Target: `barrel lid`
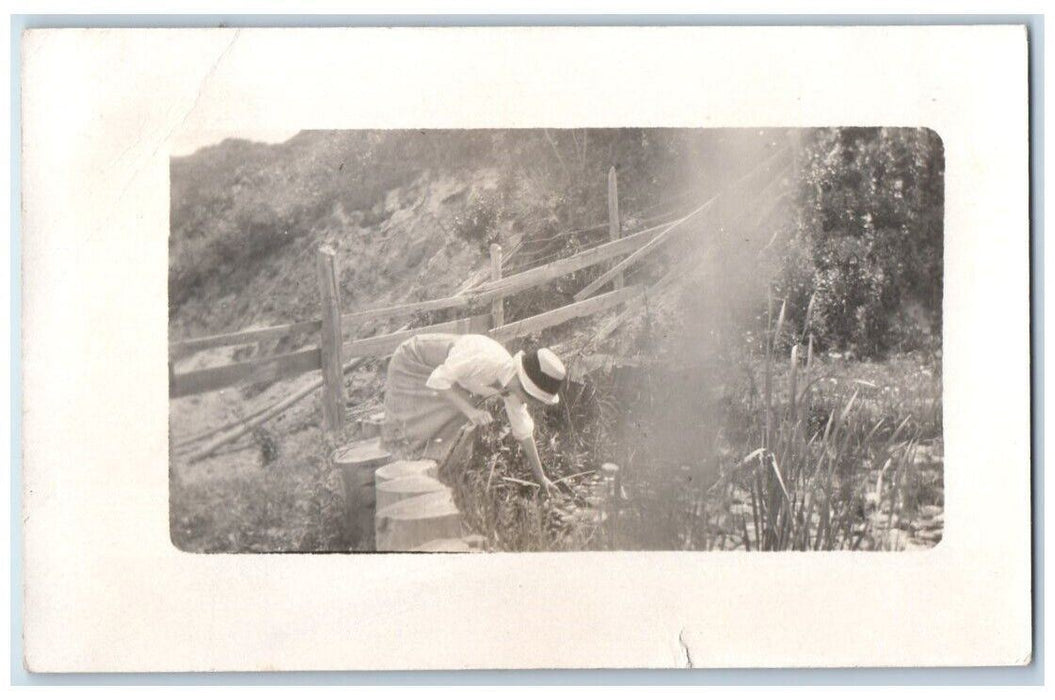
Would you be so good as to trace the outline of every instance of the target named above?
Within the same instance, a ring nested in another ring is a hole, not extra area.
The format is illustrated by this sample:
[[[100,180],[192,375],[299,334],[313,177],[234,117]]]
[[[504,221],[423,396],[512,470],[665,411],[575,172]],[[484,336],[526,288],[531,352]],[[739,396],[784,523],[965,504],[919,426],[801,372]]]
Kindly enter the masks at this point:
[[[353,442],[339,448],[333,453],[333,462],[339,466],[347,466],[354,465],[364,467],[376,466],[391,461],[392,455],[380,445],[380,437],[367,440]]]
[[[399,460],[385,465],[374,473],[376,482],[380,484],[381,482],[415,475],[435,476],[439,465],[433,460]]]
[[[377,484],[377,490],[389,493],[428,493],[446,490],[446,486],[436,479],[429,476],[419,475],[414,476],[408,476],[385,481]]]

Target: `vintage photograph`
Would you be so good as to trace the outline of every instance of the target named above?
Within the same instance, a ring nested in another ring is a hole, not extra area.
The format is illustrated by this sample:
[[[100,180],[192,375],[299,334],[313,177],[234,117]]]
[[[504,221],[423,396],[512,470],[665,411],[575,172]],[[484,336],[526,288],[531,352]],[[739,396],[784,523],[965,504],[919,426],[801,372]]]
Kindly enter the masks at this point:
[[[733,669],[1027,667],[1034,659],[1036,471],[1031,363],[1035,170],[1030,73],[1033,31],[1019,24],[947,26],[620,26],[61,28],[21,31],[20,240],[22,395],[18,479],[23,660],[30,672],[346,672],[599,669]]]
[[[939,133],[912,127],[834,127],[802,129],[582,129],[356,130],[190,135],[170,159],[169,316],[169,524],[172,544],[185,552],[517,552],[607,550],[920,550],[940,543],[944,527],[942,368],[944,153]]]

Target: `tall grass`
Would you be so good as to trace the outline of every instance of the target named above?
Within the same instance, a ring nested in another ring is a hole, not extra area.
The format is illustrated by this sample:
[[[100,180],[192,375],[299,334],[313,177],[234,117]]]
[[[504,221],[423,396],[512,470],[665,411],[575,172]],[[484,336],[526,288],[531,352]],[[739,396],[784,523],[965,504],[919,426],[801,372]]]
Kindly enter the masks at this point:
[[[815,351],[812,299],[800,327],[791,328],[787,301],[770,301],[762,342],[753,353],[730,353],[712,364],[694,364],[690,357],[593,374],[585,383],[570,386],[558,409],[535,414],[539,451],[550,479],[564,479],[562,495],[545,501],[496,407],[496,422],[473,433],[473,458],[456,461],[441,478],[451,485],[469,528],[486,536],[492,551],[535,551],[616,549],[879,550],[927,547],[941,537],[943,498],[941,371],[931,356],[899,355],[880,362],[861,362]],[[620,484],[614,491],[600,484],[600,467],[608,461],[620,465]]]
[[[940,506],[941,484],[933,484],[934,468],[924,475],[920,471],[922,442],[941,439],[941,382],[882,386],[868,379],[827,375],[814,363],[809,311],[801,333],[793,339],[785,367],[779,367],[775,349],[782,346],[786,302],[774,322],[770,303],[765,340],[761,416],[753,418],[762,426],[754,448],[707,490],[714,510],[725,511],[726,517],[716,516],[719,530],[739,534],[739,545],[748,550],[890,549],[899,546],[895,530],[910,527],[921,506]],[[737,500],[745,506],[736,510]]]
[[[550,498],[543,498],[518,445],[508,435],[509,429],[501,416],[489,426],[475,429],[466,436],[472,449],[458,458],[447,460],[441,472],[441,479],[450,486],[467,528],[488,538],[488,549],[496,551],[552,551],[610,549],[610,532],[606,525],[604,483],[601,477],[600,446],[610,440],[608,415],[612,410],[609,399],[594,389],[570,407],[567,400],[561,409],[536,417],[536,443],[548,475],[561,489]]]

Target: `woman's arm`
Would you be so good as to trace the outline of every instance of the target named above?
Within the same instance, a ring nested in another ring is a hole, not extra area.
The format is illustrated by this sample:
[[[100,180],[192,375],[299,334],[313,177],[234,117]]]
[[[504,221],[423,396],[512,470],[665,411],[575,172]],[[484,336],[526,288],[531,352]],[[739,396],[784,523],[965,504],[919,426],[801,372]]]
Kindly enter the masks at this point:
[[[556,490],[556,486],[545,475],[533,436],[529,436],[519,441],[518,441],[527,457],[530,466],[538,482],[547,496],[551,495]]]
[[[475,425],[486,425],[490,423],[492,419],[490,412],[474,407],[469,400],[466,392],[454,384],[448,389],[439,392],[442,397],[456,407],[460,411]]]

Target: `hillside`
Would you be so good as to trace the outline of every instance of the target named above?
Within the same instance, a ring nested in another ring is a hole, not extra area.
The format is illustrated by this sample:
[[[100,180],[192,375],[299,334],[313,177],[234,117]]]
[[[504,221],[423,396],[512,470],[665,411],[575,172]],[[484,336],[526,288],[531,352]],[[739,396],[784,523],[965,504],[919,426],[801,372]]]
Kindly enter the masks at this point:
[[[717,187],[731,174],[748,169],[770,146],[772,135],[731,131],[620,130],[558,131],[302,132],[283,144],[267,145],[231,139],[171,162],[170,337],[178,339],[263,324],[301,320],[315,316],[318,307],[313,255],[318,246],[329,243],[338,251],[342,303],[347,309],[441,295],[455,289],[471,270],[484,267],[488,243],[498,241],[508,250],[525,242],[514,268],[545,260],[607,237],[606,172],[615,163],[620,173],[620,199],[625,229],[633,231],[643,217],[663,218]],[[561,233],[586,228],[570,238]]]
[[[608,240],[607,172],[616,168],[623,236],[707,211],[625,271],[626,284],[649,288],[638,302],[548,328],[510,346],[550,345],[567,361],[573,375],[560,406],[536,415],[538,449],[551,477],[575,480],[609,462],[622,466],[625,513],[601,530],[575,518],[586,485],[568,486],[563,502],[540,504],[501,420],[474,434],[475,456],[447,477],[469,525],[498,550],[629,549],[928,548],[941,534],[942,487],[940,338],[943,180],[942,144],[931,131],[907,129],[832,129],[788,134],[784,131],[623,129],[566,131],[304,132],[278,146],[230,140],[171,161],[170,338],[175,340],[319,318],[316,252],[323,243],[336,249],[343,312],[450,295],[471,278],[487,277],[490,243],[503,245],[507,275],[556,261]],[[318,371],[171,400],[170,525],[174,544],[187,551],[343,551],[343,490],[329,457],[339,438],[322,431],[318,401],[303,400],[199,461],[192,456],[224,425],[235,425],[312,385]],[[506,323],[568,305],[607,265],[607,261],[505,299]],[[176,374],[317,345],[318,338],[304,334],[266,343],[218,348],[172,357]],[[345,376],[349,417],[366,417],[380,408],[385,359],[377,357]],[[776,501],[790,493],[792,508],[821,497],[826,514],[789,518]],[[750,460],[779,441],[784,482],[769,482],[765,459]],[[421,326],[466,314],[460,309],[390,321]],[[894,464],[883,499],[873,491],[883,464]],[[387,330],[378,323],[344,330],[348,339]],[[359,434],[353,420],[343,439]]]
[[[231,140],[172,163],[172,236],[170,240],[170,334],[178,338],[313,317],[319,313],[314,251],[328,243],[338,252],[342,301],[347,308],[406,300],[450,292],[481,260],[481,251],[450,229],[468,200],[495,191],[495,171],[484,168],[454,174],[407,170],[369,183],[374,196],[366,196],[362,184],[344,176],[345,163],[365,160],[362,153],[349,152],[350,144],[326,134],[303,134],[282,145],[272,147]]]

